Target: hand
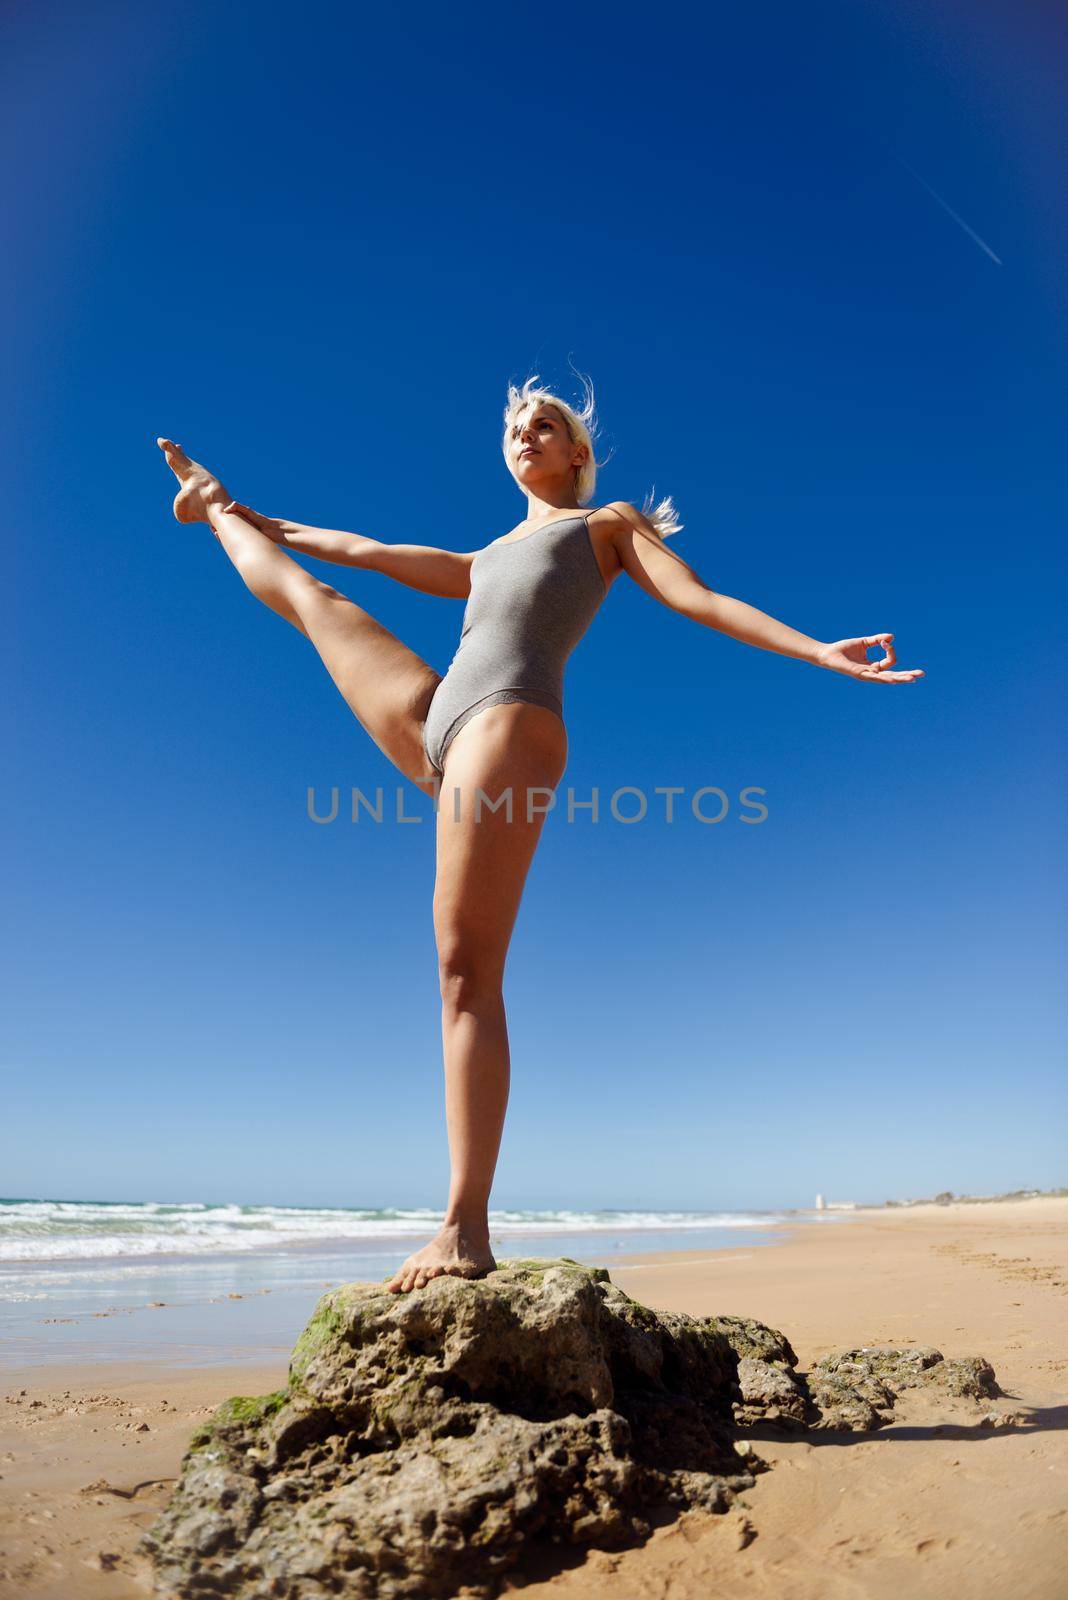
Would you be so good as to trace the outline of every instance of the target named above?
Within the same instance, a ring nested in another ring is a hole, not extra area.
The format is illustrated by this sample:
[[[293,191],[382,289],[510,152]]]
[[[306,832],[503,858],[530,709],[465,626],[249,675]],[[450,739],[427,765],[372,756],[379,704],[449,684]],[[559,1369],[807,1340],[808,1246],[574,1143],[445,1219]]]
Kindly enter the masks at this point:
[[[892,632],[877,635],[843,640],[821,646],[816,657],[815,664],[861,680],[887,682],[911,682],[926,675],[922,669],[890,670],[896,663]],[[884,659],[873,661],[867,658],[867,649],[872,646],[882,646],[885,651]]]
[[[294,531],[296,525],[283,519],[270,518],[241,503],[232,500],[223,510],[238,515],[268,536],[272,541],[280,544],[285,543],[286,533]]]

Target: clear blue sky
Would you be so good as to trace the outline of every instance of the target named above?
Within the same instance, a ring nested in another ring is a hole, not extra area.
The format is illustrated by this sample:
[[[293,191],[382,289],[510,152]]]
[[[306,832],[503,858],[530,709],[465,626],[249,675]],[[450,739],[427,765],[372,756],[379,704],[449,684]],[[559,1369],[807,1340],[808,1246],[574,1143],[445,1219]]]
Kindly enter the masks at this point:
[[[446,1188],[428,801],[407,784],[415,826],[312,825],[305,790],[400,781],[346,709],[306,641],[251,598],[206,529],[178,527],[155,435],[169,433],[268,513],[469,550],[515,525],[525,509],[499,454],[499,420],[509,377],[569,382],[568,355],[595,380],[604,428],[597,502],[671,491],[686,523],[676,546],[707,582],[824,639],[889,629],[926,678],[910,688],[867,687],[699,629],[620,580],[568,669],[569,785],[764,787],[767,823],[547,823],[509,958],[513,1093],[495,1204],[761,1206],[1064,1182],[1065,955],[1064,662],[1065,213],[1056,162],[1066,134],[1053,6],[772,3],[771,7],[234,5],[26,0],[4,7],[2,97],[9,420],[5,428],[9,681],[17,690],[8,782],[2,1193],[27,1195],[372,1204],[440,1204]],[[375,577],[318,566],[442,671],[456,646],[462,608]]]

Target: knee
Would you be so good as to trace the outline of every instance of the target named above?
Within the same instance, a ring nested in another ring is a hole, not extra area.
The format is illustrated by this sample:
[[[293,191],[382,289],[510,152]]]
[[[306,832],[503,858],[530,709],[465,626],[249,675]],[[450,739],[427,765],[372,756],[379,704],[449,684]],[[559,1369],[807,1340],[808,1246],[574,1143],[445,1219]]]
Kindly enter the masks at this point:
[[[439,983],[443,1007],[453,1011],[483,1011],[502,1001],[503,963],[475,941],[459,937],[439,942]]]

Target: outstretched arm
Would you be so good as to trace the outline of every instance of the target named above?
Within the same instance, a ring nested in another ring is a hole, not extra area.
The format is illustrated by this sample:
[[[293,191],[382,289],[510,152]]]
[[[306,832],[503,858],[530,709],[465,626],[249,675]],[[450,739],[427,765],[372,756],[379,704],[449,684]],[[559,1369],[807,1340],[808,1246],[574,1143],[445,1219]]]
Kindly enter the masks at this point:
[[[629,503],[615,502],[608,508],[615,512],[620,523],[614,542],[624,569],[648,593],[663,604],[689,618],[747,644],[792,657],[859,679],[884,682],[911,682],[925,675],[922,669],[891,670],[897,662],[891,633],[821,643],[741,600],[711,591],[681,557],[669,549],[646,518]],[[868,661],[867,648],[880,645],[886,652],[883,660]]]
[[[313,527],[281,519],[267,517],[238,502],[234,502],[228,508],[258,528],[278,544],[325,561],[379,572],[413,588],[438,596],[460,598],[470,594],[470,568],[475,552],[455,552],[429,546],[406,544],[389,544],[355,533]]]

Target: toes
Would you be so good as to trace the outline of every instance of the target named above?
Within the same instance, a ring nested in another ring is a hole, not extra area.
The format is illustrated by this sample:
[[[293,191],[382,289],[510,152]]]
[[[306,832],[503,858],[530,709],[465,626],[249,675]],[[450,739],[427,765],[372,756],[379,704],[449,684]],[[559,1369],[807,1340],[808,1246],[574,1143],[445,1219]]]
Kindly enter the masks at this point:
[[[160,438],[156,441],[164,453],[168,463],[174,471],[181,471],[186,469],[192,464],[181,446],[172,440],[165,438]]]
[[[384,1281],[384,1287],[391,1293],[406,1293],[423,1288],[435,1278],[447,1275],[469,1280],[483,1277],[495,1268],[469,1260],[454,1261],[450,1262],[437,1262],[429,1263],[407,1262],[389,1279]]]
[[[404,1262],[385,1282],[386,1289],[393,1293],[405,1292],[409,1288],[413,1270],[410,1259]]]

